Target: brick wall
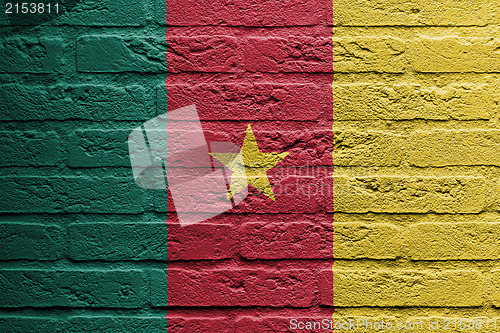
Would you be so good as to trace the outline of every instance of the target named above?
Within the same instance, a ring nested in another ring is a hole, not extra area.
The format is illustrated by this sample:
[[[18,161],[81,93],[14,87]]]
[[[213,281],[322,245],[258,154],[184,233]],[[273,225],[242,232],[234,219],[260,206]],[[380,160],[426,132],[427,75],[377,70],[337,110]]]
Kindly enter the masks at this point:
[[[165,332],[188,332],[287,332],[290,318],[305,320],[330,318],[335,307],[334,320],[359,319],[411,322],[448,318],[499,318],[498,213],[500,207],[498,102],[500,64],[498,49],[499,5],[485,1],[322,1],[137,1],[123,5],[113,1],[76,1],[58,15],[34,17],[0,15],[0,86],[0,139],[2,143],[0,209],[0,332]],[[321,167],[323,174],[285,180],[296,184],[333,185],[333,195],[283,196],[271,204],[254,195],[232,211],[201,224],[180,228],[166,192],[138,189],[131,174],[126,139],[131,130],[156,115],[195,102],[208,137],[215,141],[223,139],[241,144],[247,124],[251,123],[262,151],[290,151],[281,167]]]
[[[74,1],[58,15],[30,16],[1,14],[0,111],[2,146],[0,208],[1,217],[0,332],[165,332],[184,332],[202,331],[223,332],[285,330],[290,317],[329,318],[332,313],[332,196],[316,194],[300,197],[290,193],[279,194],[276,204],[254,194],[237,208],[202,224],[180,228],[166,191],[141,190],[133,181],[126,142],[131,130],[156,115],[195,102],[209,141],[225,139],[241,144],[246,126],[251,123],[262,151],[285,151],[291,153],[281,167],[322,167],[321,181],[331,186],[331,109],[332,55],[331,32],[331,1],[261,1],[228,3],[224,1],[137,1],[126,5],[105,1]],[[295,183],[314,185],[320,181],[309,175],[287,177],[283,186],[294,189]],[[274,171],[274,182],[280,180]]]
[[[0,332],[166,332],[166,309],[154,305],[154,294],[157,272],[164,272],[167,264],[166,193],[161,191],[145,191],[136,186],[132,177],[128,155],[127,138],[131,130],[157,114],[157,87],[164,85],[166,74],[165,5],[148,0],[127,2],[82,0],[73,2],[57,15],[5,15],[3,6],[0,16],[0,83],[0,132],[1,150],[0,175],[2,187],[0,194]]]
[[[500,147],[498,117],[500,59],[498,51],[498,3],[483,1],[386,1],[380,2],[338,0],[333,3],[333,55],[335,75],[333,86],[334,182],[347,191],[340,191],[334,196],[335,210],[333,253],[336,260],[333,266],[335,320],[354,319],[421,322],[427,327],[429,320],[439,319],[442,332],[445,318],[498,318],[498,285],[499,157]],[[478,329],[477,324],[472,331],[497,331],[491,327]]]
[[[243,143],[246,126],[251,123],[260,150],[267,152],[290,152],[284,161],[268,172],[272,184],[282,187],[274,202],[253,192],[234,209],[201,224],[179,228],[173,208],[169,213],[168,244],[169,265],[165,282],[169,292],[156,300],[159,305],[168,306],[168,332],[288,332],[290,318],[330,318],[333,312],[332,287],[332,202],[331,185],[332,159],[332,106],[331,84],[333,79],[331,29],[331,2],[323,0],[305,1],[173,1],[167,0],[167,42],[170,47],[167,52],[168,74],[165,91],[159,91],[160,100],[166,94],[166,104],[170,110],[190,104],[196,104],[208,140]],[[315,192],[310,195],[287,190],[302,185],[314,187]],[[323,186],[326,192],[315,191]]]

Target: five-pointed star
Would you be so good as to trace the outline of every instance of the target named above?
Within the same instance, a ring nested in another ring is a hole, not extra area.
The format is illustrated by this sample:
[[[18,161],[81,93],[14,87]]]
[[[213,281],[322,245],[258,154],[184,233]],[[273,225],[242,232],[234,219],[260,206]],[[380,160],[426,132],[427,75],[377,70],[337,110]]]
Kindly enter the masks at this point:
[[[228,153],[212,153],[211,155],[233,171],[231,179],[230,191],[228,195],[229,198],[243,190],[247,185],[252,185],[258,189],[274,201],[275,199],[266,171],[271,169],[279,162],[283,160],[290,152],[280,153],[260,153],[255,136],[249,123],[246,131],[246,135],[241,150],[241,158],[236,157],[240,154]]]

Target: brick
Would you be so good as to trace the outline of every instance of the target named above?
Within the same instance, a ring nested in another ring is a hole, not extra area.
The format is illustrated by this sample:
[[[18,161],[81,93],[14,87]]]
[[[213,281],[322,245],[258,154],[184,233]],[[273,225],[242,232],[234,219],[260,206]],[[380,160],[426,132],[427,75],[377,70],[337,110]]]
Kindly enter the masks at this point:
[[[266,147],[275,151],[285,151],[290,153],[274,170],[274,176],[279,177],[282,175],[311,175],[318,178],[330,176],[333,170],[332,159],[332,154],[333,148],[331,143],[334,139],[334,135],[331,129],[324,129],[314,124],[309,128],[299,129],[294,131],[272,132],[273,131],[260,132],[258,142],[259,146]]]
[[[6,316],[4,317],[0,317],[0,331],[5,332],[34,332],[47,333],[60,332],[62,321],[56,318],[51,317],[27,316]]]
[[[252,269],[230,268],[226,269],[168,269],[167,278],[164,278],[164,272],[157,272],[158,275],[153,277],[153,291],[159,291],[152,293],[152,306],[165,305],[167,300],[163,291],[168,287],[168,306],[196,307],[219,306],[243,307],[254,306],[285,307],[307,307],[311,305],[315,294],[315,278],[311,270],[299,269],[293,269],[281,270],[256,268]]]
[[[240,43],[236,37],[217,35],[201,35],[192,37],[180,36],[167,36],[168,49],[167,52],[168,73],[194,72],[225,73],[241,72],[242,62],[242,52]]]
[[[3,55],[0,61],[0,73],[53,73],[60,72],[63,68],[63,66],[68,64],[70,55],[65,50],[64,42],[61,38],[51,37],[29,38],[22,37],[20,38],[7,38],[0,40],[0,53]]]
[[[408,151],[410,164],[421,167],[428,166],[440,167],[438,166],[461,165],[469,166],[476,165],[483,165],[500,166],[500,131],[492,129],[485,130],[480,129],[476,130],[444,130],[420,131],[412,133],[409,138],[409,149]]]
[[[333,281],[335,300],[334,305],[340,307],[362,306],[403,307],[415,306],[426,307],[473,307],[482,305],[483,301],[484,283],[482,276],[475,270],[437,271],[413,270],[397,271],[381,270],[377,271],[357,270],[341,270],[333,269]]]
[[[62,15],[58,16],[56,20],[51,24],[60,25],[83,26],[141,26],[145,24],[146,18],[145,3],[142,1],[129,2],[125,5],[109,0],[87,0],[78,2],[76,6]]]
[[[321,211],[330,209],[332,205],[332,183],[331,174],[332,168],[326,167],[308,168],[313,170],[308,174],[307,167],[302,168],[289,168],[291,169],[279,168],[275,168],[267,173],[276,201],[274,201],[252,186],[248,186],[248,194],[246,198],[230,211],[233,213],[254,213],[259,214],[282,213],[315,213]],[[170,200],[168,206],[164,206],[164,201],[162,197],[157,197],[160,201],[153,204],[156,212],[166,212],[162,209],[166,207],[168,212],[173,212],[181,208],[175,207]],[[196,200],[196,213],[215,212],[209,207],[204,204],[203,199],[190,195],[189,200]],[[192,213],[194,208],[183,209],[183,212]],[[163,204],[162,208],[156,207]]]
[[[253,128],[260,151],[265,152],[288,152],[287,157],[268,172],[269,176],[279,179],[285,176],[309,176],[318,177],[331,175],[332,157],[334,135],[330,126],[326,127],[317,123],[296,122],[282,123],[282,127],[273,122],[270,128],[266,129]],[[241,146],[244,140],[246,128],[250,122],[234,122],[230,123],[206,121],[202,123],[205,137],[208,142],[218,141],[227,142],[233,142]],[[256,126],[263,123],[259,122]]]
[[[500,270],[496,269],[492,270],[491,281],[492,287],[493,285],[492,292],[492,302],[494,307],[499,308],[500,306]]]
[[[167,313],[168,328],[168,332],[177,333],[206,332],[235,333],[235,324],[233,319],[228,317],[201,317],[189,318],[188,316],[184,317],[170,317]]]
[[[493,88],[486,84],[479,85],[468,83],[458,83],[440,87],[418,84],[412,84],[400,83],[396,84],[366,83],[356,83],[352,84],[333,84],[333,120],[372,120],[376,119],[401,120],[427,119],[432,120],[489,120],[494,116],[496,108]]]
[[[3,190],[0,195],[0,211],[6,213],[83,213],[140,213],[144,211],[143,204],[147,199],[147,192],[134,184],[133,176],[129,178],[105,177],[101,178],[69,177],[2,177]]]
[[[7,26],[11,25],[11,17],[10,19],[9,14],[5,13],[5,9],[4,11],[0,11],[0,26]]]
[[[232,258],[236,252],[236,247],[238,242],[231,225],[199,223],[182,227],[178,224],[169,223],[168,226],[168,261],[185,260],[204,260],[208,259],[213,260]]]
[[[287,38],[269,37],[249,37],[245,46],[245,67],[247,71],[254,72],[261,72],[278,73],[282,72],[313,73],[332,73],[333,71],[331,60],[332,58],[332,44],[331,39],[320,37],[292,36]]]
[[[311,1],[305,2],[297,0],[283,1],[274,0],[258,1],[257,0],[245,1],[240,0],[229,3],[222,0],[210,1],[199,1],[191,0],[180,2],[172,0],[167,1],[168,14],[166,24],[174,26],[201,26],[205,25],[216,26],[220,25],[227,26],[275,27],[292,26],[300,26],[315,25],[321,22],[325,3],[321,1]],[[157,22],[165,25],[165,20],[161,19]],[[157,4],[159,9],[161,4]]]
[[[281,222],[275,221],[270,223],[258,222],[245,223],[240,229],[241,256],[246,259],[327,259],[332,258],[332,237],[331,224],[316,224],[308,222]]]
[[[280,175],[278,170],[274,170],[276,177],[272,174],[268,174],[268,178],[272,186],[276,201],[272,201],[271,199],[255,190],[250,188],[248,197],[232,210],[232,212],[239,213],[256,213],[260,214],[279,213],[315,213],[331,207],[324,206],[324,198],[332,196],[332,187],[331,180],[325,177],[301,176],[292,174],[288,176],[286,174]]]
[[[415,71],[427,73],[485,73],[489,72],[496,73],[500,72],[500,55],[498,51],[500,44],[499,40],[492,37],[488,38],[478,37],[470,37],[466,38],[454,36],[449,36],[445,37],[421,37],[411,42],[410,47],[410,53],[411,65]]]
[[[365,223],[352,222],[348,223],[333,223],[333,257],[336,259],[359,259],[363,258],[376,259],[395,259],[401,255],[401,230],[397,226],[384,223]]]
[[[167,269],[165,268],[164,270],[160,270],[156,269],[151,271],[149,275],[149,294],[150,296],[149,303],[153,307],[162,307],[171,306],[169,301],[167,305]],[[169,268],[169,273],[171,270]]]
[[[332,269],[327,269],[329,270],[324,270],[320,271],[319,276],[319,292],[320,304],[324,306],[332,307],[337,304],[334,304],[334,297],[333,278]]]
[[[90,270],[80,271],[60,270],[56,271],[38,270],[1,270],[0,275],[0,306],[8,308],[27,307],[51,307],[55,306],[81,308],[89,307],[138,308],[142,306],[144,300],[146,275],[143,271],[131,270],[114,270],[104,271]]]
[[[403,138],[400,136],[382,132],[374,131],[369,131],[363,132],[352,130],[347,130],[343,131],[339,129],[333,129],[334,136],[333,165],[338,166],[397,166],[401,164],[404,150]]]
[[[160,24],[161,25],[166,25],[167,21],[167,1],[163,0],[155,0],[154,3],[154,16],[156,23]],[[169,7],[169,11],[170,13],[170,9]]]
[[[420,223],[415,225],[411,225],[406,233],[405,246],[407,249],[409,257],[414,260],[481,260],[496,259],[500,254],[500,250],[497,245],[499,244],[500,240],[499,232],[500,228],[500,224],[496,223]]]
[[[0,120],[67,120],[71,119],[100,121],[105,120],[147,120],[156,115],[153,98],[148,99],[148,94],[145,88],[138,85],[118,86],[111,84],[66,84],[35,86],[27,85],[10,84],[0,86]],[[12,112],[13,108],[17,112]]]
[[[482,177],[412,177],[386,176],[379,176],[377,177],[359,177],[355,178],[339,177],[333,177],[333,188],[335,208],[335,212],[367,213],[365,212],[408,213],[479,213],[491,202],[491,191]]]
[[[257,120],[261,121],[270,120],[300,120],[315,121],[331,113],[331,106],[327,101],[326,93],[329,87],[320,87],[315,84],[292,84],[270,83],[239,84],[234,83],[227,83],[223,84],[200,84],[194,85],[167,84],[166,91],[164,86],[159,89],[157,97],[158,104],[158,115],[166,109],[167,105],[173,110],[188,105],[195,104],[197,108],[200,119],[205,120]]]
[[[491,22],[496,23],[500,23],[500,7],[494,3],[490,3],[489,6],[489,10],[493,13],[492,16],[493,16]]]
[[[69,255],[72,260],[167,260],[167,227],[165,223],[74,223],[69,225]]]
[[[166,73],[166,67],[165,58],[166,46],[164,41],[160,39],[145,38],[137,36],[124,37],[118,36],[111,36],[87,35],[78,39],[77,44],[77,69],[79,72],[98,73],[111,73],[128,72],[151,73]]]
[[[165,332],[167,329],[167,319],[163,316],[139,317],[114,315],[112,316],[80,316],[70,317],[67,322],[64,332],[72,333],[89,332],[112,333],[126,333],[131,331],[141,333],[156,333]]]
[[[77,130],[72,136],[70,140],[69,147],[68,165],[75,168],[90,167],[119,166],[123,166],[130,167],[130,159],[128,149],[127,139],[133,129],[125,130]]]
[[[406,44],[403,40],[393,37],[353,37],[351,38],[333,38],[333,64],[335,72],[367,72],[390,73],[403,73],[406,68],[405,56],[406,48]]]
[[[61,161],[63,149],[63,143],[57,133],[51,131],[49,132],[29,131],[25,132],[17,131],[2,131],[0,134],[0,145],[2,148],[2,158],[0,161],[0,166],[57,166]]]
[[[21,259],[38,260],[53,260],[61,258],[65,252],[66,244],[66,236],[62,228],[54,225],[49,225],[30,223],[0,223],[0,233],[2,236],[2,241],[0,245],[1,260]]]
[[[387,0],[382,2],[372,2],[368,0],[357,0],[353,1],[345,0],[339,0],[333,7],[334,26],[479,26],[486,25],[488,21],[488,13],[485,0],[474,0],[466,3],[454,0],[422,1]]]

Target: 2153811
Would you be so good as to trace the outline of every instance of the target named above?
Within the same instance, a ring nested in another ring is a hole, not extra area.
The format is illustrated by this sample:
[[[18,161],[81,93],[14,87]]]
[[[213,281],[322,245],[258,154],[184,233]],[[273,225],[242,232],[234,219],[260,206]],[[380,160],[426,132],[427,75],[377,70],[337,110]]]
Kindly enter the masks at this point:
[[[28,14],[59,13],[59,3],[6,3],[5,14]]]

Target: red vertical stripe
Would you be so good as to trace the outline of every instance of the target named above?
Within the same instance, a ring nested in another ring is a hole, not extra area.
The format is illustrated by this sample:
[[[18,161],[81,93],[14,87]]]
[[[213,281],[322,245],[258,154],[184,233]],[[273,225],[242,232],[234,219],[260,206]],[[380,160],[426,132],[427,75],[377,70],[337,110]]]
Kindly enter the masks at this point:
[[[175,207],[169,197],[168,250],[169,263],[167,272],[168,332],[232,332],[287,331],[291,319],[330,319],[333,313],[332,258],[332,231],[333,213],[332,190],[332,90],[331,1],[223,1],[167,0],[167,39],[169,46],[167,57],[166,104],[170,111],[193,103],[197,107],[207,141],[229,141],[242,146],[247,125],[251,123],[260,152],[289,152],[288,156],[267,174],[276,197],[274,202],[250,186],[248,197],[232,210],[198,224],[181,228],[175,216]]]

